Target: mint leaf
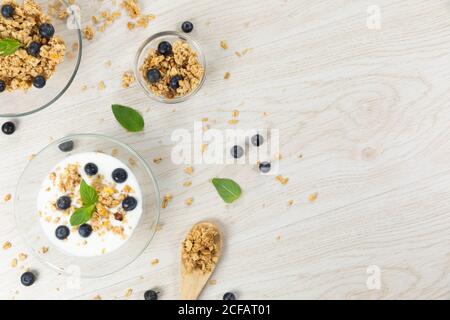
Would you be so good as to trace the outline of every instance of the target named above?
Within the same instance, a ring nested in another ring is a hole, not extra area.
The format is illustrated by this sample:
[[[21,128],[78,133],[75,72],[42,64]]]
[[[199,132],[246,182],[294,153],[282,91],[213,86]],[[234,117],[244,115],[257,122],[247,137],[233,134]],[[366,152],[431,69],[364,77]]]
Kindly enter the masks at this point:
[[[0,42],[0,56],[6,56],[14,54],[21,46],[21,45],[20,41],[13,39],[5,38],[7,39],[1,39]]]
[[[116,119],[121,125],[123,127],[127,130],[131,132],[141,132],[144,128],[144,120],[140,113],[133,109],[132,108],[116,104],[111,106],[113,113]]]
[[[240,197],[242,192],[240,187],[237,183],[230,179],[225,179],[215,178],[211,180],[219,195],[226,203],[231,203],[235,201]]]
[[[73,226],[77,226],[85,223],[89,221],[91,218],[95,209],[95,204],[92,204],[91,206],[85,207],[80,208],[75,211],[70,218],[70,224]]]
[[[84,206],[90,206],[94,204],[98,201],[98,196],[96,190],[85,182],[85,180],[82,180],[80,187],[80,195]]]

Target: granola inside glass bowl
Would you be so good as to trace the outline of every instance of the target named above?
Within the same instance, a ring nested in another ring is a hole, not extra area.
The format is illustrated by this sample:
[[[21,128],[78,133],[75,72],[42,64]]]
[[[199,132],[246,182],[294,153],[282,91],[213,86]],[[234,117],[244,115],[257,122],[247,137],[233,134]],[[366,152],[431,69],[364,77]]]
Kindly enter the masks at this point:
[[[36,155],[29,163],[20,177],[15,194],[14,205],[14,213],[18,230],[24,241],[38,259],[58,272],[89,278],[105,276],[120,270],[135,260],[147,248],[157,229],[160,211],[160,196],[157,182],[148,164],[138,153],[128,146],[109,137],[92,134],[77,134],[52,142]],[[91,212],[85,211],[90,207]]]
[[[179,32],[173,31],[166,31],[155,34],[146,40],[137,53],[135,67],[135,73],[139,83],[149,97],[160,102],[171,104],[178,103],[185,101],[196,94],[200,89],[205,81],[206,71],[206,62],[205,57],[198,43],[188,36]]]
[[[0,117],[17,117],[32,114],[49,106],[61,97],[70,86],[78,70],[81,60],[82,46],[81,33],[77,17],[80,8],[70,4],[65,0],[0,0]]]

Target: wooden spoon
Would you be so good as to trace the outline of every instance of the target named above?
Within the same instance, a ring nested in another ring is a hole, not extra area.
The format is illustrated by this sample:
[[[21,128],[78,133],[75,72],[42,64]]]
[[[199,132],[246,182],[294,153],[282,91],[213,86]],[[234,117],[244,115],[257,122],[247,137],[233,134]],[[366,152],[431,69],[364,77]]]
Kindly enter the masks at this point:
[[[186,300],[196,300],[199,296],[213,273],[218,262],[218,261],[212,266],[211,271],[204,273],[200,270],[196,269],[189,273],[186,269],[181,255],[181,299]],[[217,230],[219,235],[216,240],[216,244],[218,245],[218,252],[217,257],[219,260],[222,252],[223,235],[219,227],[215,224],[211,222],[206,221],[195,224],[191,230],[198,226],[202,226],[211,227]],[[183,241],[182,252],[184,243]]]

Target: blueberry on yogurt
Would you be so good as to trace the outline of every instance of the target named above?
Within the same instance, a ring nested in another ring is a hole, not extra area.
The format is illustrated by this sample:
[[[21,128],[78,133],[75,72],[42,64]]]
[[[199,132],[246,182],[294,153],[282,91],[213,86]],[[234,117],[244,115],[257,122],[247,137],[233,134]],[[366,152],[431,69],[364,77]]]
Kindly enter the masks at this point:
[[[57,199],[56,205],[58,209],[62,210],[66,210],[70,208],[71,204],[71,198],[68,196],[61,196],[61,197]]]
[[[137,201],[134,197],[128,196],[122,202],[122,206],[125,211],[130,211],[134,210],[137,206]]]
[[[118,168],[113,171],[112,176],[113,180],[117,183],[122,183],[126,181],[128,177],[127,171],[121,168]]]
[[[6,83],[2,80],[0,80],[0,93],[6,90]]]
[[[80,236],[86,238],[90,236],[93,230],[91,225],[87,224],[82,224],[79,228],[79,232]]]
[[[98,166],[93,163],[87,163],[84,168],[85,171],[88,176],[93,176],[97,174],[98,172]]]
[[[55,231],[55,236],[60,240],[64,240],[68,238],[70,234],[70,229],[66,226],[58,226]]]

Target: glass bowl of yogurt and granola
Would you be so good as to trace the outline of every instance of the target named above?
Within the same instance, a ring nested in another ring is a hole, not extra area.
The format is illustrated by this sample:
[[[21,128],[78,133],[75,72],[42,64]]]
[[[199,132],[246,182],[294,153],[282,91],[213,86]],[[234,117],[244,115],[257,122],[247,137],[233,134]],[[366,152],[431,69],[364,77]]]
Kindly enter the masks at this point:
[[[14,212],[18,230],[34,254],[43,262],[59,272],[90,278],[105,276],[123,268],[135,260],[147,247],[156,231],[159,217],[160,199],[158,186],[150,168],[140,155],[128,146],[109,137],[90,134],[81,134],[66,137],[50,144],[35,156],[26,167],[17,186]]]
[[[157,101],[170,104],[179,103],[185,101],[196,94],[202,86],[205,80],[206,70],[206,62],[205,57],[198,43],[188,36],[179,32],[173,31],[166,31],[155,34],[146,40],[137,53],[135,65],[135,73],[139,83],[148,96]]]
[[[28,115],[48,107],[61,97],[70,86],[78,70],[81,61],[82,43],[79,22],[79,8],[75,5],[70,5],[66,0],[0,0],[0,117],[15,117]]]

